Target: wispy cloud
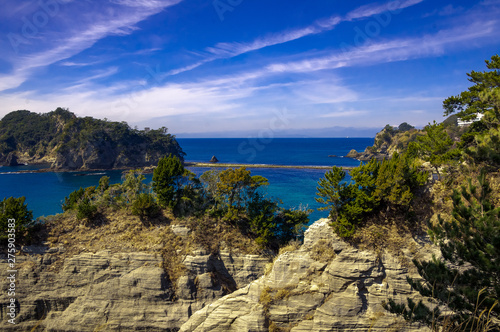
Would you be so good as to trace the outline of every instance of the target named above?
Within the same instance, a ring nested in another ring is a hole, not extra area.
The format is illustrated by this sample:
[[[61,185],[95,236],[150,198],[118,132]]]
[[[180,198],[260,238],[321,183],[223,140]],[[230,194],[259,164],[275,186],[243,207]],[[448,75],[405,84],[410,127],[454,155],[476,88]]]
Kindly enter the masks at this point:
[[[405,1],[392,1],[381,5],[375,4],[371,4],[360,7],[350,12],[344,17],[337,15],[317,20],[307,27],[287,30],[261,37],[249,42],[221,42],[212,47],[205,48],[205,52],[208,53],[204,59],[191,65],[170,71],[167,75],[173,75],[192,70],[206,63],[223,58],[230,58],[250,52],[300,39],[305,37],[322,33],[334,29],[338,24],[355,19],[360,19],[369,17],[389,11],[397,11],[415,5],[425,0],[407,0]]]
[[[425,0],[407,0],[405,1],[392,1],[382,4],[368,4],[360,7],[350,12],[345,16],[344,20],[348,21],[358,19],[369,17],[390,11],[391,12],[396,12],[400,10],[420,3]]]
[[[16,85],[9,85],[9,89],[19,86],[29,75],[34,69],[47,66],[60,61],[70,58],[95,44],[98,41],[110,35],[128,35],[137,29],[136,24],[168,7],[173,6],[183,0],[143,0],[139,1],[119,0],[115,0],[114,3],[121,6],[116,8],[108,8],[108,10],[103,10],[94,12],[90,21],[86,18],[78,22],[78,13],[70,12],[66,13],[73,15],[73,19],[66,35],[61,37],[59,33],[48,31],[39,37],[43,43],[54,39],[49,47],[44,50],[25,55],[20,55],[12,59],[13,72],[7,76],[7,80]],[[2,90],[6,88],[1,85]]]
[[[454,48],[458,47],[458,44],[464,45],[468,42],[473,41],[477,42],[480,38],[487,38],[494,37],[500,26],[500,21],[496,20],[491,20],[487,21],[477,21],[466,27],[459,27],[440,31],[436,34],[413,38],[397,39],[364,45],[345,52],[337,52],[331,55],[313,58],[308,57],[304,60],[271,64],[266,67],[267,71],[283,73],[286,72],[312,72],[322,70],[333,69],[358,65],[368,65],[372,64],[399,61],[442,54],[446,47]]]

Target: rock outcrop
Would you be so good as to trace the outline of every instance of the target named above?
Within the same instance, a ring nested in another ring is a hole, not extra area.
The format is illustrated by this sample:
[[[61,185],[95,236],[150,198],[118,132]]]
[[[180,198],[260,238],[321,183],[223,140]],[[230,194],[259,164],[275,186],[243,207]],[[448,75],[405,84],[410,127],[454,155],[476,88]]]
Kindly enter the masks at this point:
[[[61,266],[57,266],[56,258],[64,249],[38,247],[24,248],[25,254],[17,254],[16,297],[19,312],[14,325],[7,323],[7,305],[10,300],[6,292],[1,292],[0,331],[29,331],[37,325],[36,331],[134,331],[138,330],[153,331],[176,331],[194,313],[237,288],[243,287],[263,274],[264,267],[270,260],[256,255],[239,255],[222,250],[219,257],[200,251],[185,257],[183,263],[187,270],[187,274],[173,283],[161,267],[162,257],[153,253],[139,252],[120,252],[102,251],[94,253],[87,252],[67,257]],[[0,277],[6,281],[8,267],[4,256],[0,265]]]
[[[11,167],[15,166],[19,166],[18,160],[17,156],[13,153],[12,152],[7,155],[4,165],[7,166],[11,166]]]
[[[283,329],[296,332],[305,331],[382,331],[403,329],[407,331],[427,331],[427,327],[416,324],[409,325],[401,318],[386,312],[381,303],[389,298],[406,302],[406,297],[415,296],[405,278],[410,273],[409,268],[397,258],[388,254],[378,255],[372,252],[355,249],[335,236],[329,227],[327,219],[321,219],[315,223],[306,231],[304,243],[299,249],[279,255],[269,273],[239,290],[218,300],[197,312],[181,327],[181,331],[263,331]],[[426,247],[420,246],[420,251],[414,254],[428,258],[432,250]],[[332,251],[331,260],[319,259],[317,253]]]
[[[124,122],[112,122],[89,117],[81,118],[65,109],[59,108],[52,112],[41,114],[25,111],[16,111],[8,114],[0,120],[0,135],[3,139],[0,149],[0,165],[11,165],[15,160],[11,159],[17,157],[21,163],[40,164],[49,164],[54,169],[101,169],[146,167],[157,165],[160,158],[171,154],[183,160],[184,153],[173,135],[167,133],[167,128],[163,127],[156,130],[144,130],[132,129]]]
[[[413,273],[407,260],[389,255],[356,249],[334,235],[326,219],[321,219],[310,226],[305,235],[303,245],[294,250],[280,254],[271,266],[268,258],[256,255],[246,255],[222,249],[217,256],[198,249],[182,257],[182,265],[185,270],[176,280],[172,280],[162,267],[163,258],[160,252],[139,252],[102,250],[95,252],[82,251],[72,254],[61,247],[24,247],[16,256],[16,303],[18,311],[15,326],[8,323],[7,308],[10,298],[5,291],[0,294],[0,331],[11,331],[44,331],[84,332],[89,331],[237,331],[263,331],[283,329],[293,331],[386,331],[390,329],[410,331],[426,331],[426,326],[408,325],[403,319],[389,313],[382,308],[382,302],[390,298],[404,302],[408,296],[416,298],[405,278]],[[406,255],[428,260],[438,249],[415,242],[407,246],[413,250]],[[178,225],[170,227],[177,236],[189,236],[190,228]],[[0,278],[6,280],[8,272],[7,260],[4,254],[0,264]]]
[[[407,149],[409,143],[416,140],[419,135],[422,135],[422,131],[416,129],[412,129],[404,131],[400,131],[387,125],[383,130],[376,134],[373,146],[366,148],[363,152],[359,152],[353,149],[344,157],[356,159],[362,161],[368,161],[374,158],[378,160],[390,159],[395,152],[401,153]]]

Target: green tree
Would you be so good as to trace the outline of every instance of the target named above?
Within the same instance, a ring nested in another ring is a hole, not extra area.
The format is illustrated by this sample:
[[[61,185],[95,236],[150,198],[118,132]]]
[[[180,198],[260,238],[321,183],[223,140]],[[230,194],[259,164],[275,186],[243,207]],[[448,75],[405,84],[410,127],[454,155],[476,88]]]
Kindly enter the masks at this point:
[[[470,82],[475,84],[467,89],[469,90],[463,92],[456,96],[449,97],[442,103],[445,110],[444,114],[449,115],[456,112],[459,117],[465,120],[475,119],[477,113],[483,113],[492,107],[489,102],[483,98],[481,98],[481,94],[495,88],[500,88],[500,56],[494,55],[490,60],[486,60],[486,67],[492,71],[477,72],[473,71],[467,74]]]
[[[81,187],[79,189],[74,191],[70,193],[68,197],[65,197],[64,202],[62,205],[62,209],[64,212],[70,210],[72,210],[76,208],[80,200],[84,197],[85,191],[86,190]]]
[[[484,326],[487,318],[490,314],[498,319],[500,315],[500,307],[497,302],[500,297],[500,207],[495,207],[492,203],[493,193],[486,176],[484,169],[478,177],[478,184],[474,185],[470,179],[467,186],[462,186],[460,191],[454,190],[452,198],[453,202],[452,222],[447,222],[439,217],[436,225],[429,224],[432,240],[439,245],[443,256],[442,261],[435,258],[431,261],[414,261],[419,273],[425,281],[408,279],[411,285],[424,296],[435,298],[440,304],[448,306],[453,312],[452,321],[454,326],[466,331],[471,330],[471,326]],[[400,312],[404,306],[398,305],[391,301],[388,308],[395,312]],[[496,325],[495,330],[500,330],[500,325]],[[445,318],[437,317],[438,321]]]
[[[484,91],[480,96],[481,99],[491,107],[484,112],[484,116],[481,121],[482,130],[479,132],[469,133],[472,139],[466,144],[465,149],[466,154],[472,157],[475,162],[480,163],[485,167],[496,169],[500,166],[500,88],[495,88],[488,91]]]
[[[362,221],[364,215],[373,211],[374,203],[372,192],[375,188],[375,183],[376,173],[378,172],[379,164],[374,158],[369,163],[355,168],[351,172],[351,183],[345,182],[346,173],[341,168],[334,166],[332,170],[326,173],[324,178],[320,179],[318,183],[318,194],[317,202],[325,204],[320,210],[330,210],[329,216],[332,220],[332,227],[337,234],[342,237],[351,237],[355,232],[357,224]]]
[[[143,219],[146,218],[152,218],[160,214],[160,208],[156,202],[152,194],[148,193],[140,193],[133,202],[131,206],[132,212],[133,214],[138,216]]]
[[[0,233],[0,243],[6,243],[8,236],[9,223],[10,224],[14,223],[11,221],[15,219],[14,226],[16,242],[22,241],[23,238],[29,236],[28,232],[33,225],[33,214],[31,210],[28,210],[27,204],[25,204],[25,196],[17,198],[12,197],[4,198],[0,204],[0,228],[3,230]]]
[[[109,189],[110,185],[110,179],[108,176],[104,176],[100,178],[98,188],[97,186],[97,190],[98,190],[102,193]]]
[[[145,177],[140,170],[129,170],[122,178],[122,182],[121,186],[122,190],[122,195],[124,196],[125,204],[129,205],[133,203],[140,194],[147,190],[148,186],[144,183]],[[101,186],[101,181],[99,183]],[[105,186],[105,179],[104,184]]]
[[[170,155],[161,159],[154,171],[152,182],[153,189],[157,196],[160,206],[174,209],[179,201],[181,194],[181,189],[183,175],[185,174],[185,169],[180,159],[176,156]]]
[[[268,185],[269,183],[267,179],[261,176],[251,176],[251,172],[242,167],[235,169],[230,168],[216,173],[209,173],[205,176],[202,176],[202,181],[207,184],[207,189],[213,196],[216,202],[223,208],[234,208],[238,210],[243,208],[254,199],[255,195],[260,187]]]
[[[318,183],[318,202],[327,205],[319,209],[330,211],[329,216],[332,220],[332,227],[337,234],[342,237],[350,237],[354,235],[358,226],[370,216],[374,216],[381,211],[406,214],[410,210],[415,191],[426,182],[427,174],[419,170],[414,163],[414,159],[407,153],[400,156],[396,152],[390,160],[377,161],[373,159],[368,163],[350,170],[351,182],[345,182],[346,174],[340,167],[333,167],[332,171],[327,172],[324,177]]]
[[[435,122],[424,127],[425,135],[417,137],[417,143],[411,143],[410,145],[415,144],[416,149],[422,159],[429,161],[436,171],[438,175],[440,174],[439,169],[441,166],[459,158],[460,154],[460,151],[453,147],[453,140],[446,131],[443,124],[439,124]]]
[[[299,209],[297,210],[280,208],[277,201],[265,198],[261,195],[257,193],[254,199],[247,205],[247,211],[248,223],[240,226],[244,226],[243,231],[248,231],[255,236],[257,243],[262,246],[277,250],[282,246],[300,235],[304,226],[308,223],[310,210]]]
[[[77,214],[76,216],[78,220],[82,220],[86,219],[89,222],[93,221],[93,219],[97,216],[98,210],[97,206],[91,201],[89,197],[85,196],[80,201],[77,205]]]
[[[398,130],[401,132],[409,131],[410,130],[415,129],[415,127],[411,125],[406,122],[401,123],[398,127]]]

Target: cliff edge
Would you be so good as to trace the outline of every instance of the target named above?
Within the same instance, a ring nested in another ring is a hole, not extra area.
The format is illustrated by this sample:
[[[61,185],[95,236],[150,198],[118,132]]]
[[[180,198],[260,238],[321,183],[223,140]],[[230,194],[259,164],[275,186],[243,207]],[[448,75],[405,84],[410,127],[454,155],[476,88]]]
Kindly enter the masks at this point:
[[[409,324],[401,318],[387,312],[382,306],[382,302],[390,298],[406,303],[406,297],[418,297],[418,293],[412,291],[406,280],[406,276],[416,274],[403,259],[386,253],[378,255],[372,252],[359,250],[344,242],[333,233],[328,224],[328,219],[320,219],[308,228],[305,234],[304,244],[295,250],[284,253],[277,257],[272,268],[265,275],[241,289],[216,301],[197,312],[181,327],[180,331],[308,331],[385,331],[389,330],[428,331],[427,327],[417,324]],[[414,241],[407,246],[413,250],[409,255],[421,258],[430,258],[432,253],[439,253],[430,244],[420,244]]]

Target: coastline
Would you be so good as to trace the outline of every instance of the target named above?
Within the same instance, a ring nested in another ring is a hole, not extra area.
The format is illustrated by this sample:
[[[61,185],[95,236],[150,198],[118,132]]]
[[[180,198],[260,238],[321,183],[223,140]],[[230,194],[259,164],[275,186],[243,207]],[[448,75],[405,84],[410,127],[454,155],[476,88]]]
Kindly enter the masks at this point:
[[[218,163],[196,162],[185,162],[184,166],[188,168],[192,167],[213,168],[232,168],[236,167],[257,168],[266,168],[295,169],[330,169],[334,166],[295,165],[262,164],[229,163]],[[63,169],[41,168],[43,169],[13,171],[9,172],[5,172],[5,174],[10,173],[43,173],[52,172],[54,173],[71,172],[77,173],[82,172],[94,172],[117,171],[127,171],[139,168],[122,168],[100,169]],[[142,169],[143,173],[148,174],[153,172],[154,167],[147,167]],[[341,168],[348,171],[354,167],[346,166]],[[0,166],[0,173],[2,173]]]
[[[325,166],[303,165],[289,165],[267,164],[256,164],[234,163],[216,163],[194,162],[185,162],[185,167],[197,167],[220,168],[242,167],[251,168],[275,168],[298,169],[330,169],[334,166]],[[345,166],[347,167],[342,167],[342,169],[349,170],[355,167]]]

